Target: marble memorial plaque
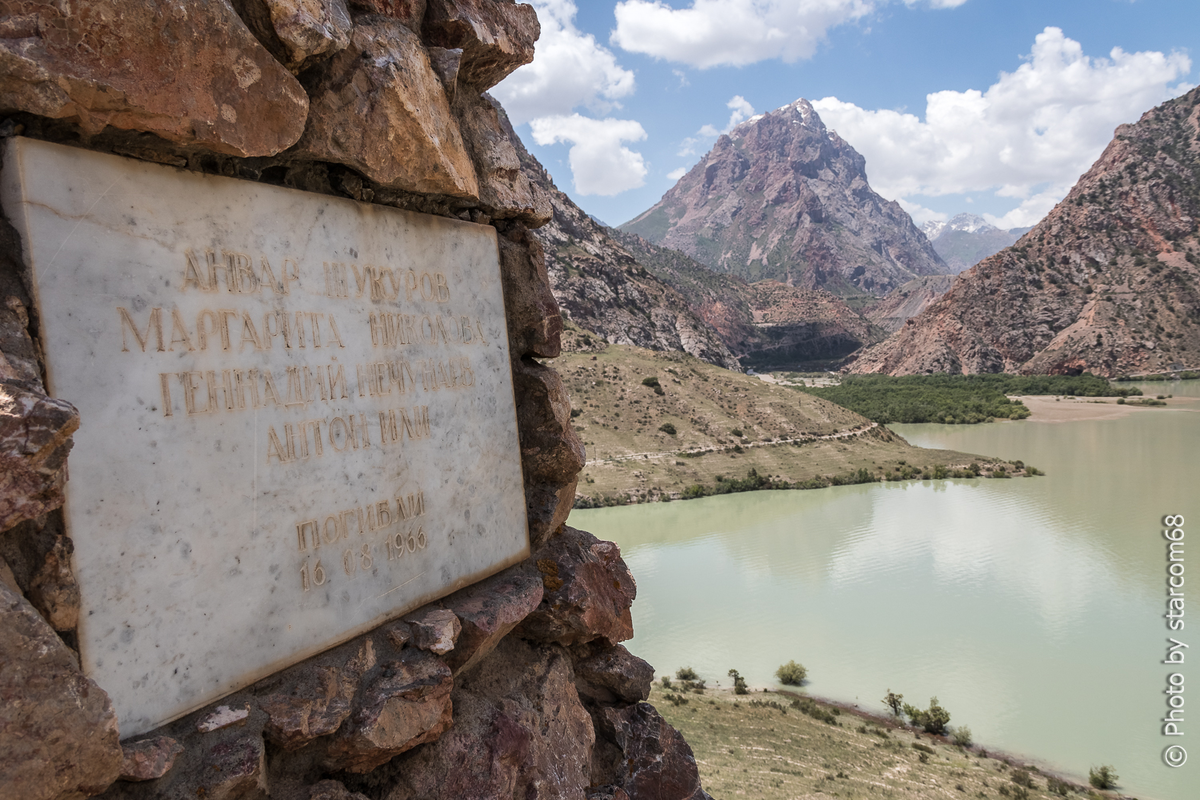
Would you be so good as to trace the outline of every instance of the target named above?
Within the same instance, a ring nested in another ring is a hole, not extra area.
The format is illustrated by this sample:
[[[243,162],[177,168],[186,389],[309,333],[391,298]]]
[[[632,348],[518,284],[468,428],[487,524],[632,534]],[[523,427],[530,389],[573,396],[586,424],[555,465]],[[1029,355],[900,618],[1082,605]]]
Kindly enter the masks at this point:
[[[123,737],[146,731],[528,556],[528,535],[497,247],[493,228],[249,182],[196,173],[20,138],[7,141],[0,181],[0,202],[19,232],[32,277],[51,394],[76,404],[83,420],[70,456],[65,512],[83,604],[78,634],[84,669],[112,696]]]

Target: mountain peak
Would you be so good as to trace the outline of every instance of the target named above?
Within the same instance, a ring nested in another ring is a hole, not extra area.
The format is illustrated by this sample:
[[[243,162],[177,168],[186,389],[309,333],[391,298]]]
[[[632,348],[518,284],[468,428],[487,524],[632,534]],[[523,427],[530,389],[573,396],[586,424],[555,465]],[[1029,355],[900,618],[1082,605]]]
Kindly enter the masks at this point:
[[[882,295],[917,276],[946,273],[948,269],[900,206],[877,195],[868,185],[864,158],[832,130],[827,129],[808,99],[801,98],[786,106],[748,119],[717,140],[712,149],[656,205],[621,228],[655,243],[678,249],[715,271],[731,273],[750,281],[774,279],[802,288],[822,288],[845,298]]]

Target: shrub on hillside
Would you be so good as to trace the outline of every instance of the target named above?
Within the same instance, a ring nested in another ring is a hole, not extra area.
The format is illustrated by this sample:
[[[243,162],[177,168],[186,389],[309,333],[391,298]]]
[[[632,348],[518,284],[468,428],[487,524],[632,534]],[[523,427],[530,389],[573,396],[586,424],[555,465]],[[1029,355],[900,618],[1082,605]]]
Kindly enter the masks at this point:
[[[1098,789],[1110,789],[1115,788],[1119,777],[1112,766],[1108,765],[1103,765],[1098,767],[1092,767],[1089,771],[1089,783],[1094,787]]]

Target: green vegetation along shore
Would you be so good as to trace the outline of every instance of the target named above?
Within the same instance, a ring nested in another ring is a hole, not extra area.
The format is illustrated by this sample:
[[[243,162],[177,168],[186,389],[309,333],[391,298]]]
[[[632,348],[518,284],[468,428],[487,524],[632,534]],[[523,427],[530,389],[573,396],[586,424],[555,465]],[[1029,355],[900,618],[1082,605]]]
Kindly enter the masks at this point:
[[[947,738],[916,731],[891,718],[805,697],[798,693],[753,691],[740,697],[727,689],[706,689],[701,693],[667,689],[657,680],[652,687],[650,701],[670,724],[679,729],[693,749],[705,790],[718,799],[741,797],[769,800],[822,796],[850,799],[926,800],[930,798],[994,798],[998,800],[1052,800],[1064,798],[1106,800],[1120,795],[1095,790],[1076,779],[1065,778],[978,746],[956,746]]]
[[[1009,399],[1013,395],[1052,395],[1086,397],[1124,397],[1142,394],[1137,388],[1115,387],[1106,379],[1086,373],[1078,376],[1015,375],[1001,374],[957,375],[943,374],[906,376],[866,375],[845,376],[837,386],[803,387],[801,391],[830,401],[856,412],[877,423],[922,423],[973,424],[1005,419],[1014,420],[1026,418],[1031,412],[1021,401]]]
[[[814,488],[847,483],[953,477],[1010,477],[1037,473],[1023,464],[952,451],[917,448],[879,424],[824,399],[717,367],[680,353],[663,353],[629,346],[609,345],[587,351],[567,352],[553,362],[571,397],[573,424],[585,444],[588,461],[577,488],[577,508],[690,498],[736,491],[782,488]]]

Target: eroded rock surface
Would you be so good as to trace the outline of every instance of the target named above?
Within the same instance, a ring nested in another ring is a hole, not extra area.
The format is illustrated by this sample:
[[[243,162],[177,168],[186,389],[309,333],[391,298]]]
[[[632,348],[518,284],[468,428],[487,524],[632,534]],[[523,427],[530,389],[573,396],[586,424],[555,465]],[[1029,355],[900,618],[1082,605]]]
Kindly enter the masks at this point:
[[[237,156],[266,156],[278,153],[296,142],[303,130],[309,101],[296,79],[259,44],[226,0],[198,3],[162,3],[151,0],[68,0],[52,3],[35,0],[1,0],[0,11],[0,110],[22,111],[77,123],[87,133],[98,133],[107,126],[156,134],[167,140]]]
[[[555,648],[538,648],[509,636],[475,669],[461,679],[454,692],[455,725],[437,741],[396,760],[388,768],[392,787],[386,800],[460,800],[464,798],[583,798],[586,789],[594,737],[591,719],[575,695],[570,661],[565,651]]]
[[[305,76],[305,83],[312,96],[307,129],[292,154],[297,157],[336,162],[352,167],[387,188],[476,199],[479,191],[473,164],[467,152],[444,90],[417,35],[394,18],[378,15],[361,18],[353,31],[349,46]]]
[[[602,541],[586,532],[565,526],[560,533],[552,537],[533,557],[543,576],[544,596],[536,611],[519,626],[518,634],[531,640],[567,645],[584,643],[603,638],[612,645],[633,637],[630,608],[636,596],[636,585],[615,543]]]
[[[102,791],[119,776],[123,760],[118,738],[117,718],[105,692],[80,672],[75,656],[42,618],[21,596],[0,582],[0,710],[0,740],[3,756],[0,760],[0,784],[4,797],[26,800],[62,800],[85,797]]]

